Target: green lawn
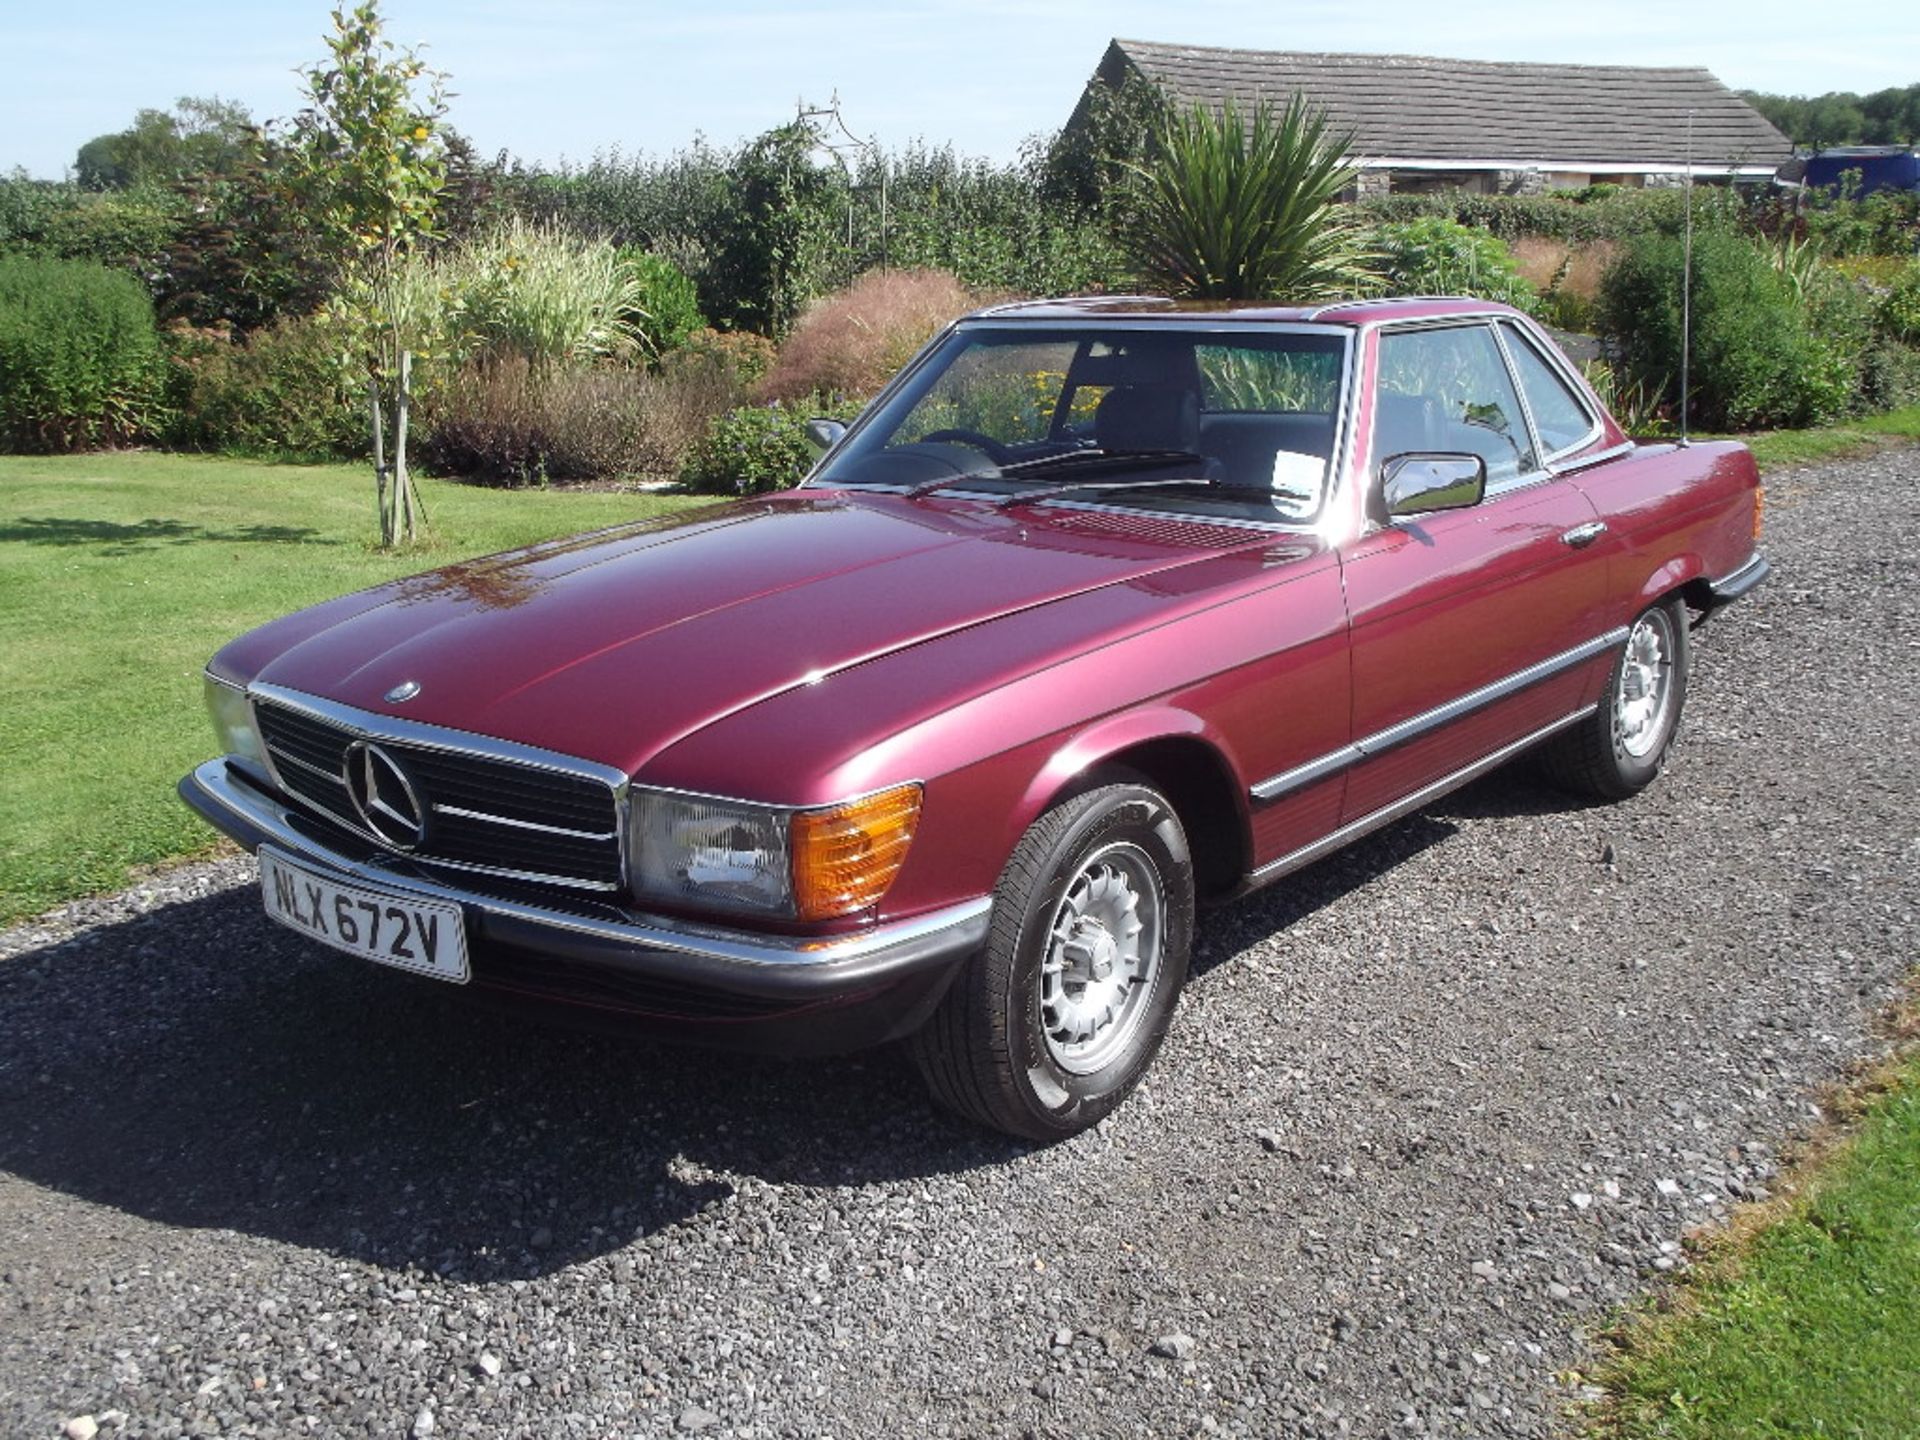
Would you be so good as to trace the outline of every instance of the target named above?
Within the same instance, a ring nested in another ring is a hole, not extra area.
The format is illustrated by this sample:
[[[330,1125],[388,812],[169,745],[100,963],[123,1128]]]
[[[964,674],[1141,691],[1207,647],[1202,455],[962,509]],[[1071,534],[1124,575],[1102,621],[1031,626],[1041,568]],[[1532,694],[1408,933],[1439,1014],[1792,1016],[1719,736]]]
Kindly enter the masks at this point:
[[[1762,470],[1817,463],[1871,449],[1893,440],[1920,438],[1920,405],[1881,415],[1867,417],[1830,427],[1802,430],[1783,430],[1741,437],[1750,445]]]
[[[0,824],[0,924],[72,897],[122,886],[130,869],[197,851],[213,836],[174,796],[176,778],[211,751],[212,739],[202,707],[200,672],[209,655],[230,637],[269,618],[317,600],[430,566],[687,505],[688,499],[627,494],[487,490],[426,480],[421,486],[435,536],[428,546],[403,554],[380,554],[371,545],[374,512],[370,471],[342,466],[261,465],[217,458],[127,453],[53,458],[0,456]]]
[[[1909,1440],[1920,1433],[1920,1058],[1909,1058],[1890,1089],[1870,1106],[1852,1143],[1819,1173],[1781,1219],[1724,1248],[1684,1290],[1672,1315],[1626,1327],[1626,1353],[1601,1379],[1611,1393],[1611,1409],[1594,1428],[1610,1440],[1797,1440],[1801,1437],[1846,1437],[1850,1440]]]

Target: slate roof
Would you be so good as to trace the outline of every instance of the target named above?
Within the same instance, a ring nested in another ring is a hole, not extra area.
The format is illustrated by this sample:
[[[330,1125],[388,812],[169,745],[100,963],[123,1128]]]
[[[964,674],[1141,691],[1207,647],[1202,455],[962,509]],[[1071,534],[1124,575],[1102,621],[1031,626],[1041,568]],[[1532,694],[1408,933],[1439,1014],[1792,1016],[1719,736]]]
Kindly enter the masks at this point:
[[[1694,112],[1693,152],[1696,166],[1771,166],[1791,155],[1791,143],[1754,109],[1702,67],[1664,68],[1459,60],[1419,56],[1248,51],[1115,39],[1100,66],[1099,77],[1117,86],[1129,65],[1184,104],[1204,103],[1216,109],[1229,95],[1243,109],[1261,99],[1283,106],[1296,90],[1327,111],[1336,131],[1351,131],[1355,157],[1471,162],[1491,160],[1679,168],[1685,164],[1688,111]]]

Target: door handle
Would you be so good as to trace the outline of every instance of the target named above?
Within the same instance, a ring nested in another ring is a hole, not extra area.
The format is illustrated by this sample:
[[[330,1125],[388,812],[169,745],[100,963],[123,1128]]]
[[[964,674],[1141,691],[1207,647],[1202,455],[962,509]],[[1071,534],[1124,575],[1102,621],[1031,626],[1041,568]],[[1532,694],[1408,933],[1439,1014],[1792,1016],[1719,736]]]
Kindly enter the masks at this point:
[[[1568,546],[1574,548],[1584,548],[1593,543],[1608,532],[1609,526],[1603,521],[1594,521],[1573,528],[1563,533],[1560,539]]]

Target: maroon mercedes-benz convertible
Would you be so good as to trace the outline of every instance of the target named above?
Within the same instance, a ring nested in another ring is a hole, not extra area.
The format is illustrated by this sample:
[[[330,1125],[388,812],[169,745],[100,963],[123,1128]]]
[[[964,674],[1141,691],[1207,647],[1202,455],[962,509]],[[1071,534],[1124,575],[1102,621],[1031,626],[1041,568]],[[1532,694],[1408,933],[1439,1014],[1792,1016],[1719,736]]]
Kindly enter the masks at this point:
[[[1186,974],[1196,906],[1270,883],[1524,751],[1577,791],[1624,798],[1654,779],[1682,713],[1692,624],[1764,579],[1756,466],[1739,444],[1634,444],[1547,337],[1516,311],[1464,300],[1399,300],[1296,309],[1184,307],[1147,299],[1099,299],[988,309],[943,333],[846,429],[817,422],[825,454],[800,488],[530,548],[353,594],[275,621],[227,646],[209,665],[206,691],[223,752],[181,782],[187,803],[258,855],[266,911],[319,943],[485,994],[614,1018],[676,1038],[804,1053],[905,1039],[939,1101],[986,1124],[1045,1139],[1094,1124],[1135,1085],[1161,1042]]]

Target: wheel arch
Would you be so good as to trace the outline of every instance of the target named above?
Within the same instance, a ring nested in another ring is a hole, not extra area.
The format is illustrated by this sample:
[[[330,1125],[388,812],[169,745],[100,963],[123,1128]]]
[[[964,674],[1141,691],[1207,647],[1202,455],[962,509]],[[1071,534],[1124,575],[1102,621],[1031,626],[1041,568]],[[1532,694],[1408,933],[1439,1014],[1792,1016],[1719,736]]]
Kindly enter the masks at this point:
[[[1187,712],[1167,710],[1120,716],[1079,736],[1055,752],[1034,777],[1020,807],[1022,829],[1064,799],[1120,773],[1139,778],[1163,794],[1179,816],[1193,861],[1196,889],[1202,898],[1228,894],[1248,869],[1251,837],[1246,791],[1225,748],[1198,718]]]
[[[1631,616],[1638,616],[1651,606],[1662,603],[1678,595],[1695,611],[1711,608],[1710,578],[1699,554],[1688,552],[1671,558],[1651,571],[1638,589],[1631,607]]]

